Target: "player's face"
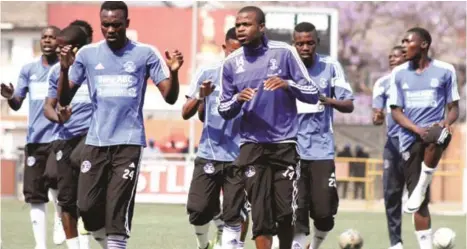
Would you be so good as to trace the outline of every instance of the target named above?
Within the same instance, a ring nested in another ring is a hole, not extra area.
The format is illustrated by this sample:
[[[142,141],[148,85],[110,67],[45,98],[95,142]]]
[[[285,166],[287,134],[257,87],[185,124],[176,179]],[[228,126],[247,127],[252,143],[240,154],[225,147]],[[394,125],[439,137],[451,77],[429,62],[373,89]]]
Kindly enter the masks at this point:
[[[45,29],[44,29],[42,33],[40,42],[41,50],[42,53],[47,56],[55,53],[56,51],[57,46],[56,35],[57,35],[53,29],[49,28]]]
[[[223,49],[225,54],[225,56],[227,56],[237,49],[241,47],[241,43],[237,40],[232,39],[228,39],[225,45],[223,45]]]
[[[405,55],[403,51],[399,49],[394,49],[389,56],[389,60],[390,68],[392,69],[396,66],[401,64],[405,62]]]
[[[117,45],[123,44],[126,40],[126,29],[129,25],[129,20],[125,18],[124,11],[122,10],[102,10],[100,15],[101,23],[101,30],[104,37],[109,45],[113,44]]]
[[[404,47],[405,53],[405,59],[408,60],[413,60],[419,57],[421,53],[421,44],[422,42],[420,38],[417,34],[413,33],[407,33],[403,39],[402,40],[402,46]]]
[[[294,32],[294,45],[302,60],[307,60],[312,59],[315,54],[317,46],[319,43],[316,32]]]
[[[255,12],[242,12],[237,14],[235,26],[237,38],[242,45],[247,45],[256,40],[261,38],[261,37],[264,32],[264,23],[260,25],[257,21]]]

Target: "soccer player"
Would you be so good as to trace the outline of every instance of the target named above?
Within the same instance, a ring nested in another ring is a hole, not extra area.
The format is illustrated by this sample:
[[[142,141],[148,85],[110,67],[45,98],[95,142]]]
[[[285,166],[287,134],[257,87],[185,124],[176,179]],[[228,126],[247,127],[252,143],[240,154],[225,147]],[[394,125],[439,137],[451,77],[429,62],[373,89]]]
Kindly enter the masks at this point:
[[[44,102],[47,92],[47,83],[46,78],[49,71],[52,66],[57,63],[58,59],[56,52],[57,43],[56,36],[60,30],[54,26],[49,26],[42,30],[40,41],[42,56],[34,61],[23,66],[20,73],[16,91],[11,83],[8,85],[1,83],[1,95],[8,99],[8,103],[11,108],[16,111],[20,109],[22,105],[27,93],[29,93],[29,103],[28,126],[27,143],[25,147],[25,156],[23,193],[25,198],[25,202],[31,205],[30,213],[34,236],[36,244],[36,249],[41,249],[46,248],[46,224],[45,203],[49,202],[48,191],[50,189],[52,200],[56,211],[55,218],[53,239],[55,244],[60,244],[64,242],[65,238],[60,218],[61,211],[56,202],[57,193],[56,188],[56,168],[55,155],[53,154],[52,143],[55,139],[57,134],[57,124],[51,122],[44,117],[43,110]]]
[[[236,172],[237,168],[233,167],[232,163],[239,154],[239,127],[240,121],[238,117],[228,121],[220,117],[217,109],[220,90],[220,73],[222,62],[201,69],[194,78],[187,93],[187,100],[183,108],[182,115],[184,119],[188,119],[198,112],[200,120],[204,122],[204,126],[198,151],[198,156],[195,160],[195,167],[188,197],[187,207],[190,223],[194,225],[199,249],[209,248],[208,239],[209,220],[220,217],[214,221],[218,228],[218,237],[223,236],[221,240],[217,238],[218,242],[222,241],[223,248],[236,248],[243,249],[245,235],[240,236],[240,222],[244,220],[244,226],[248,227],[248,213],[242,209],[245,201],[237,197],[244,195],[242,176]],[[226,57],[241,46],[236,37],[235,28],[231,28],[226,34],[225,43],[222,47]],[[221,211],[219,200],[219,195],[222,188],[223,192],[223,222],[220,218]],[[243,218],[240,212],[243,211]],[[246,229],[242,230],[246,233]]]
[[[265,14],[260,8],[253,6],[248,6],[243,8],[237,13],[235,26],[237,38],[242,43],[242,48],[231,53],[224,61],[221,72],[221,92],[219,110],[220,115],[225,119],[229,120],[240,114],[240,132],[241,142],[240,153],[234,164],[245,171],[246,181],[245,186],[248,200],[251,204],[253,226],[252,231],[258,249],[271,249],[272,236],[278,234],[280,240],[281,248],[290,248],[292,244],[296,205],[297,191],[298,157],[296,146],[298,127],[296,119],[297,112],[296,99],[313,104],[318,102],[319,93],[295,49],[289,45],[281,42],[269,41],[265,35]]]
[[[402,198],[405,184],[403,170],[401,163],[401,159],[399,151],[399,127],[392,118],[391,114],[391,110],[388,104],[390,73],[376,80],[373,89],[373,100],[372,104],[373,110],[373,125],[382,125],[386,116],[387,138],[383,154],[383,185],[385,206],[389,236],[391,245],[390,249],[402,249],[401,227],[402,205]],[[402,46],[394,46],[389,56],[389,63],[391,71],[395,67],[405,62],[404,49]]]
[[[71,46],[65,46],[61,51],[60,65],[61,69],[57,91],[57,98],[61,106],[68,106],[80,86],[87,80],[93,111],[92,117],[82,154],[78,187],[78,208],[86,229],[90,231],[103,248],[114,249],[126,248],[131,229],[137,180],[139,175],[141,152],[146,143],[143,115],[142,111],[147,79],[151,78],[160,91],[167,103],[174,104],[178,97],[179,90],[178,71],[183,63],[183,55],[176,50],[171,54],[166,52],[167,61],[163,58],[155,47],[129,40],[126,35],[126,30],[129,26],[128,6],[123,1],[106,1],[101,6],[100,14],[101,28],[105,40],[85,46],[74,55]]]
[[[409,194],[409,199],[403,208],[405,212],[412,213],[417,237],[420,247],[424,249],[432,249],[432,242],[431,221],[426,193],[443,152],[449,144],[451,136],[451,125],[458,119],[458,104],[459,96],[455,71],[451,64],[430,58],[428,54],[432,39],[428,31],[422,28],[417,27],[408,30],[402,41],[406,54],[407,62],[394,68],[390,78],[389,103],[394,121],[402,127],[399,133],[399,149],[402,154],[403,165],[405,180]]]
[[[78,90],[76,95],[72,102],[73,106],[73,112],[70,106],[64,107],[57,106],[57,90],[58,80],[60,73],[60,64],[56,63],[51,69],[48,76],[49,87],[45,105],[44,106],[44,115],[51,121],[60,124],[59,131],[59,139],[53,143],[57,161],[58,189],[58,202],[62,209],[62,222],[67,241],[66,242],[69,249],[81,249],[89,248],[89,240],[87,235],[83,235],[78,238],[78,230],[77,226],[78,212],[76,205],[77,193],[77,187],[79,171],[79,159],[91,118],[92,112],[92,107],[87,87],[82,87]],[[89,39],[85,31],[76,25],[72,25],[62,30],[57,37],[57,40],[59,49],[67,45],[71,45],[78,49],[87,44]]]
[[[306,237],[309,233],[309,217],[313,218],[314,224],[313,234],[310,249],[318,249],[328,234],[334,227],[334,216],[337,212],[339,200],[336,185],[335,167],[334,156],[333,113],[334,109],[344,113],[350,113],[354,110],[353,99],[353,92],[345,77],[342,67],[338,61],[330,57],[316,53],[316,49],[319,45],[320,40],[315,26],[307,22],[303,22],[296,25],[293,36],[293,44],[297,50],[312,80],[318,83],[320,95],[320,100],[317,104],[311,105],[297,102],[298,110],[298,144],[300,159],[300,176],[298,180],[299,190],[296,231],[293,248],[306,248]]]

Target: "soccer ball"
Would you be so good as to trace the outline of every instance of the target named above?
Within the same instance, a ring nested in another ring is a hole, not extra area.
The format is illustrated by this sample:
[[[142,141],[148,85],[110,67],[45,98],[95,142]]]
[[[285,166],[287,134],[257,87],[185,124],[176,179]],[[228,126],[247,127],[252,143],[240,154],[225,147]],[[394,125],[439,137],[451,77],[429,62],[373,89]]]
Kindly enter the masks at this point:
[[[433,240],[434,249],[450,249],[454,248],[455,242],[455,238],[456,234],[455,233],[452,229],[443,227],[445,228],[440,228],[434,233]]]
[[[341,249],[361,249],[363,245],[363,239],[359,233],[359,232],[353,229],[348,229],[339,236],[339,245]]]

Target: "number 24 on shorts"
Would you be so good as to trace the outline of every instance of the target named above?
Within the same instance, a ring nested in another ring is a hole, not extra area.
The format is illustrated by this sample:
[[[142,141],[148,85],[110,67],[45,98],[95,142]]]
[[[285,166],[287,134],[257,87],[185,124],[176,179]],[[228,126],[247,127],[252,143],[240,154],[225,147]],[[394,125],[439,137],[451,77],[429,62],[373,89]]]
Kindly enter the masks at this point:
[[[133,162],[129,167],[131,169],[125,169],[122,177],[124,179],[128,179],[133,180],[134,174],[135,169],[134,171],[135,166]]]

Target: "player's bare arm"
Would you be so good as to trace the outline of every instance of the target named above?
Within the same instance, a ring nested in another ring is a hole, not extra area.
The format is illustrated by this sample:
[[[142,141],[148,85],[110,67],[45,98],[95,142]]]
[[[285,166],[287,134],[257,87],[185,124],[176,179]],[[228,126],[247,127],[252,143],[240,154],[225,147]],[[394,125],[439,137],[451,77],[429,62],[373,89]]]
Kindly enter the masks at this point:
[[[349,113],[353,112],[354,108],[354,105],[352,100],[340,100],[323,96],[322,94],[320,97],[320,100],[323,105],[330,105],[335,109],[342,113]]]
[[[372,118],[373,124],[379,126],[383,124],[384,123],[384,119],[385,115],[384,114],[383,109],[373,108],[373,114]]]
[[[446,119],[440,123],[441,126],[447,128],[451,134],[452,132],[451,128],[450,126],[458,119],[459,113],[459,106],[458,101],[455,101],[448,104],[447,105],[447,112]]]
[[[68,121],[72,113],[71,108],[72,107],[68,106],[63,107],[58,104],[58,100],[55,98],[48,98],[48,96],[45,100],[44,109],[44,114],[46,118],[53,122],[62,124]]]
[[[169,104],[173,105],[177,101],[179,93],[179,82],[178,71],[183,63],[183,57],[182,53],[175,49],[171,54],[167,50],[165,53],[167,66],[169,67],[170,71],[170,78],[166,79],[161,82],[157,86],[163,97],[165,101]]]
[[[24,99],[23,97],[15,96],[14,93],[14,87],[11,82],[7,85],[3,83],[1,83],[1,95],[8,100],[8,104],[12,110],[13,109],[15,111],[19,110],[21,107]]]
[[[182,115],[183,119],[187,120],[193,116],[198,112],[198,116],[203,123],[204,117],[203,120],[204,114],[204,98],[208,96],[214,91],[215,87],[212,83],[211,81],[207,80],[201,84],[199,92],[199,97],[193,98],[187,98],[187,100],[182,109]]]
[[[426,128],[419,127],[413,123],[410,119],[407,118],[400,107],[391,106],[391,114],[396,123],[398,124],[404,128],[409,130],[423,138],[424,137],[428,134],[428,129]]]
[[[72,45],[67,45],[62,48],[60,54],[60,67],[61,69],[59,78],[58,83],[57,93],[58,101],[61,106],[68,106],[72,99],[78,88],[74,83],[68,79],[68,75],[69,69],[75,60],[75,56]]]

